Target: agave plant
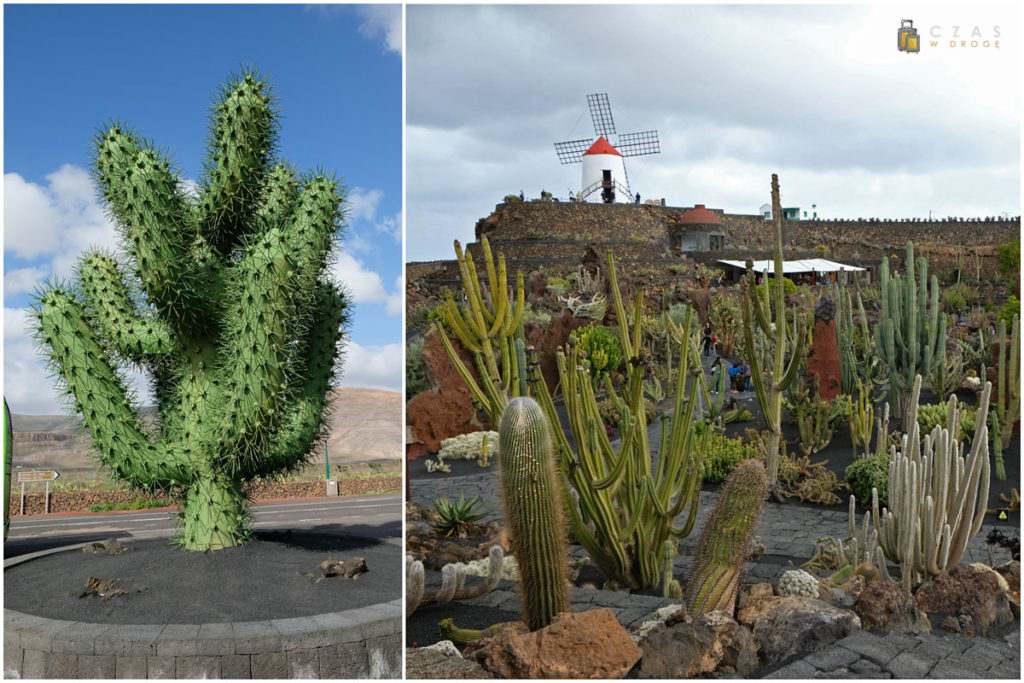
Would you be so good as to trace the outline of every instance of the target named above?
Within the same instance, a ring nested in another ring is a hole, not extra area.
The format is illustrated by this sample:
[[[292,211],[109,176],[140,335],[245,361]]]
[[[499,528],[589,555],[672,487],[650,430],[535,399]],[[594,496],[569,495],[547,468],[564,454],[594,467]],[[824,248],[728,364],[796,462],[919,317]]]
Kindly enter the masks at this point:
[[[452,503],[446,495],[434,500],[432,505],[440,518],[430,524],[438,534],[448,537],[454,535],[463,536],[478,522],[489,514],[488,510],[482,506],[482,501],[477,497],[466,499],[461,491],[458,501]]]

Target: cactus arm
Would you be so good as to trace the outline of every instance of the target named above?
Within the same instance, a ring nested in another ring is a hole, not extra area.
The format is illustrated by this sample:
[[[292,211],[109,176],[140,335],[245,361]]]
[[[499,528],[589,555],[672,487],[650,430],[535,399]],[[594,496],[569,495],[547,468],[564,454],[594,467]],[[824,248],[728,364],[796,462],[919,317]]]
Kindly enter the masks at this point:
[[[175,349],[170,329],[159,318],[139,315],[115,263],[110,256],[94,251],[82,259],[78,267],[79,280],[84,302],[103,335],[119,353],[135,362],[141,362],[145,357],[166,354]]]
[[[190,244],[196,233],[192,226],[190,204],[181,191],[166,157],[135,140],[134,134],[123,132],[120,126],[112,125],[108,130],[98,135],[95,144],[94,175],[119,231],[129,248],[136,274],[148,299],[170,326],[187,336],[204,330],[213,318],[214,306],[201,293],[208,285],[208,272],[190,262]]]
[[[246,71],[226,83],[213,108],[207,143],[207,161],[200,184],[199,223],[201,233],[218,254],[226,254],[241,243],[257,223],[254,219],[262,193],[262,183],[267,172],[277,132],[277,118],[270,86],[260,75],[252,71]]]
[[[623,357],[628,361],[634,358],[634,350],[628,331],[628,322],[622,300],[618,285],[613,253],[610,249],[606,251],[606,261],[608,268],[610,289],[612,293],[617,318],[620,341],[622,345]]]
[[[277,163],[268,170],[265,179],[265,187],[260,204],[256,212],[260,232],[265,232],[273,228],[284,226],[294,215],[296,199],[299,193],[299,182],[295,170],[289,165],[285,163]]]
[[[165,488],[191,483],[196,475],[194,461],[176,444],[152,444],[146,436],[131,405],[126,388],[114,370],[80,303],[69,294],[55,287],[41,294],[36,312],[39,339],[49,348],[49,364],[63,381],[66,394],[80,400],[89,396],[88,402],[79,405],[85,426],[92,436],[95,449],[101,459],[118,476],[134,486],[145,489]]]

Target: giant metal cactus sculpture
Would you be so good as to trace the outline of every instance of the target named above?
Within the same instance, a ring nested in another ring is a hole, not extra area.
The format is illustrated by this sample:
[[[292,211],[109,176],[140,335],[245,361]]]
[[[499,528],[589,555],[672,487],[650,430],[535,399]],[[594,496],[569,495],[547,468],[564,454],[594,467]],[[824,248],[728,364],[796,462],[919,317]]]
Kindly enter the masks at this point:
[[[719,498],[698,542],[693,570],[685,591],[687,608],[694,615],[720,610],[733,614],[739,586],[739,572],[748,555],[748,547],[764,506],[769,484],[763,464],[758,459],[749,459],[739,464],[723,484]]]
[[[767,475],[773,485],[777,482],[780,445],[782,439],[781,412],[784,393],[794,380],[807,342],[807,320],[801,311],[794,309],[791,316],[787,316],[784,290],[782,248],[782,212],[777,174],[773,174],[771,190],[774,222],[774,278],[764,286],[768,287],[770,301],[766,310],[751,274],[744,275],[743,296],[743,324],[747,359],[751,366],[751,378],[767,429],[766,455]],[[772,345],[772,366],[763,368],[754,343],[755,323]],[[787,366],[787,343],[792,336],[794,347]]]
[[[901,448],[890,448],[889,493],[890,509],[879,510],[877,491],[873,490],[872,514],[880,545],[886,557],[900,564],[903,585],[909,590],[924,578],[936,575],[957,564],[963,556],[969,541],[981,528],[987,506],[990,479],[987,424],[991,384],[986,382],[976,415],[976,430],[970,451],[961,455],[963,447],[958,438],[960,414],[955,394],[949,400],[946,427],[936,426],[931,433],[921,437],[917,417],[921,378],[919,374],[914,381],[908,412],[908,429],[902,439]]]
[[[36,322],[39,341],[76,411],[80,411],[100,459],[115,475],[136,488],[168,490],[180,499],[180,545],[190,550],[212,550],[241,544],[250,536],[242,482],[298,468],[305,462],[323,424],[326,403],[347,315],[345,297],[324,272],[341,223],[343,192],[335,178],[319,173],[300,177],[273,156],[278,119],[269,85],[258,73],[248,71],[228,81],[212,111],[206,170],[195,198],[184,190],[167,157],[132,131],[114,122],[96,135],[93,165],[95,180],[128,254],[120,261],[98,250],[86,254],[79,263],[77,286],[51,285],[36,296]],[[158,411],[158,424],[151,431],[143,426],[117,368],[126,363],[150,370]]]
[[[875,347],[888,369],[888,382],[896,413],[903,421],[903,428],[907,429],[909,422],[908,404],[915,375],[927,376],[935,370],[935,365],[941,361],[946,342],[947,315],[939,312],[939,287],[937,277],[933,274],[929,282],[927,261],[923,256],[915,262],[913,242],[908,242],[906,249],[906,276],[890,276],[888,258],[881,261],[881,321],[875,328]]]
[[[501,418],[499,429],[500,447],[500,474],[507,521],[510,527],[513,552],[519,568],[524,621],[532,631],[545,627],[560,612],[568,610],[568,552],[564,508],[555,460],[554,444],[545,414],[535,400],[520,396],[509,401]]]

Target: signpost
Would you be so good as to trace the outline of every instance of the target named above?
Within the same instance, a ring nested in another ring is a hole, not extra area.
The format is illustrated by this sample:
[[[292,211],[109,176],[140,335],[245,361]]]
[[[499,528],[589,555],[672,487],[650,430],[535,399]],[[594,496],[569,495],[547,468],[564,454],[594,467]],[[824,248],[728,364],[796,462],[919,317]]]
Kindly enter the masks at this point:
[[[18,471],[18,480],[21,484],[21,497],[20,514],[24,516],[25,500],[25,483],[30,482],[45,482],[44,512],[48,514],[49,508],[50,482],[55,480],[60,476],[58,471],[53,470],[38,470],[34,471]]]

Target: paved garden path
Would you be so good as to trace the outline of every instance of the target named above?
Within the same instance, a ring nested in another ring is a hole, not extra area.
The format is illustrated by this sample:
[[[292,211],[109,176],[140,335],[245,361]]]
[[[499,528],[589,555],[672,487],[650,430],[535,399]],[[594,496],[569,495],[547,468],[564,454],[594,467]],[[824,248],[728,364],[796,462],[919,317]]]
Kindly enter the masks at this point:
[[[1020,678],[1020,634],[1019,621],[989,637],[965,638],[939,630],[919,635],[858,631],[825,649],[796,660],[768,674],[767,678]],[[826,507],[768,502],[756,531],[765,547],[764,554],[746,564],[743,583],[770,582],[776,585],[782,573],[807,561],[815,552],[819,537],[848,537],[848,514],[846,506]],[[501,501],[495,475],[489,470],[477,474],[420,479],[412,478],[410,484],[412,500],[429,508],[434,499],[441,496],[458,497],[461,490],[467,498],[479,496],[491,511],[487,521],[500,519]],[[574,610],[590,608],[589,604],[579,605],[577,601],[591,601],[614,610],[625,627],[641,624],[655,609],[669,603],[661,598],[616,594],[605,591],[578,590],[573,592]],[[681,541],[675,572],[677,579],[688,576],[696,542],[717,497],[716,491],[702,491],[697,520],[692,534]],[[986,524],[969,545],[965,561],[990,563],[989,548],[983,541],[992,525]],[[498,590],[477,600],[482,604],[518,612],[518,598],[512,591]],[[1010,560],[1008,551],[999,548],[991,559],[997,564]],[[573,547],[573,555],[584,556],[583,548]]]

